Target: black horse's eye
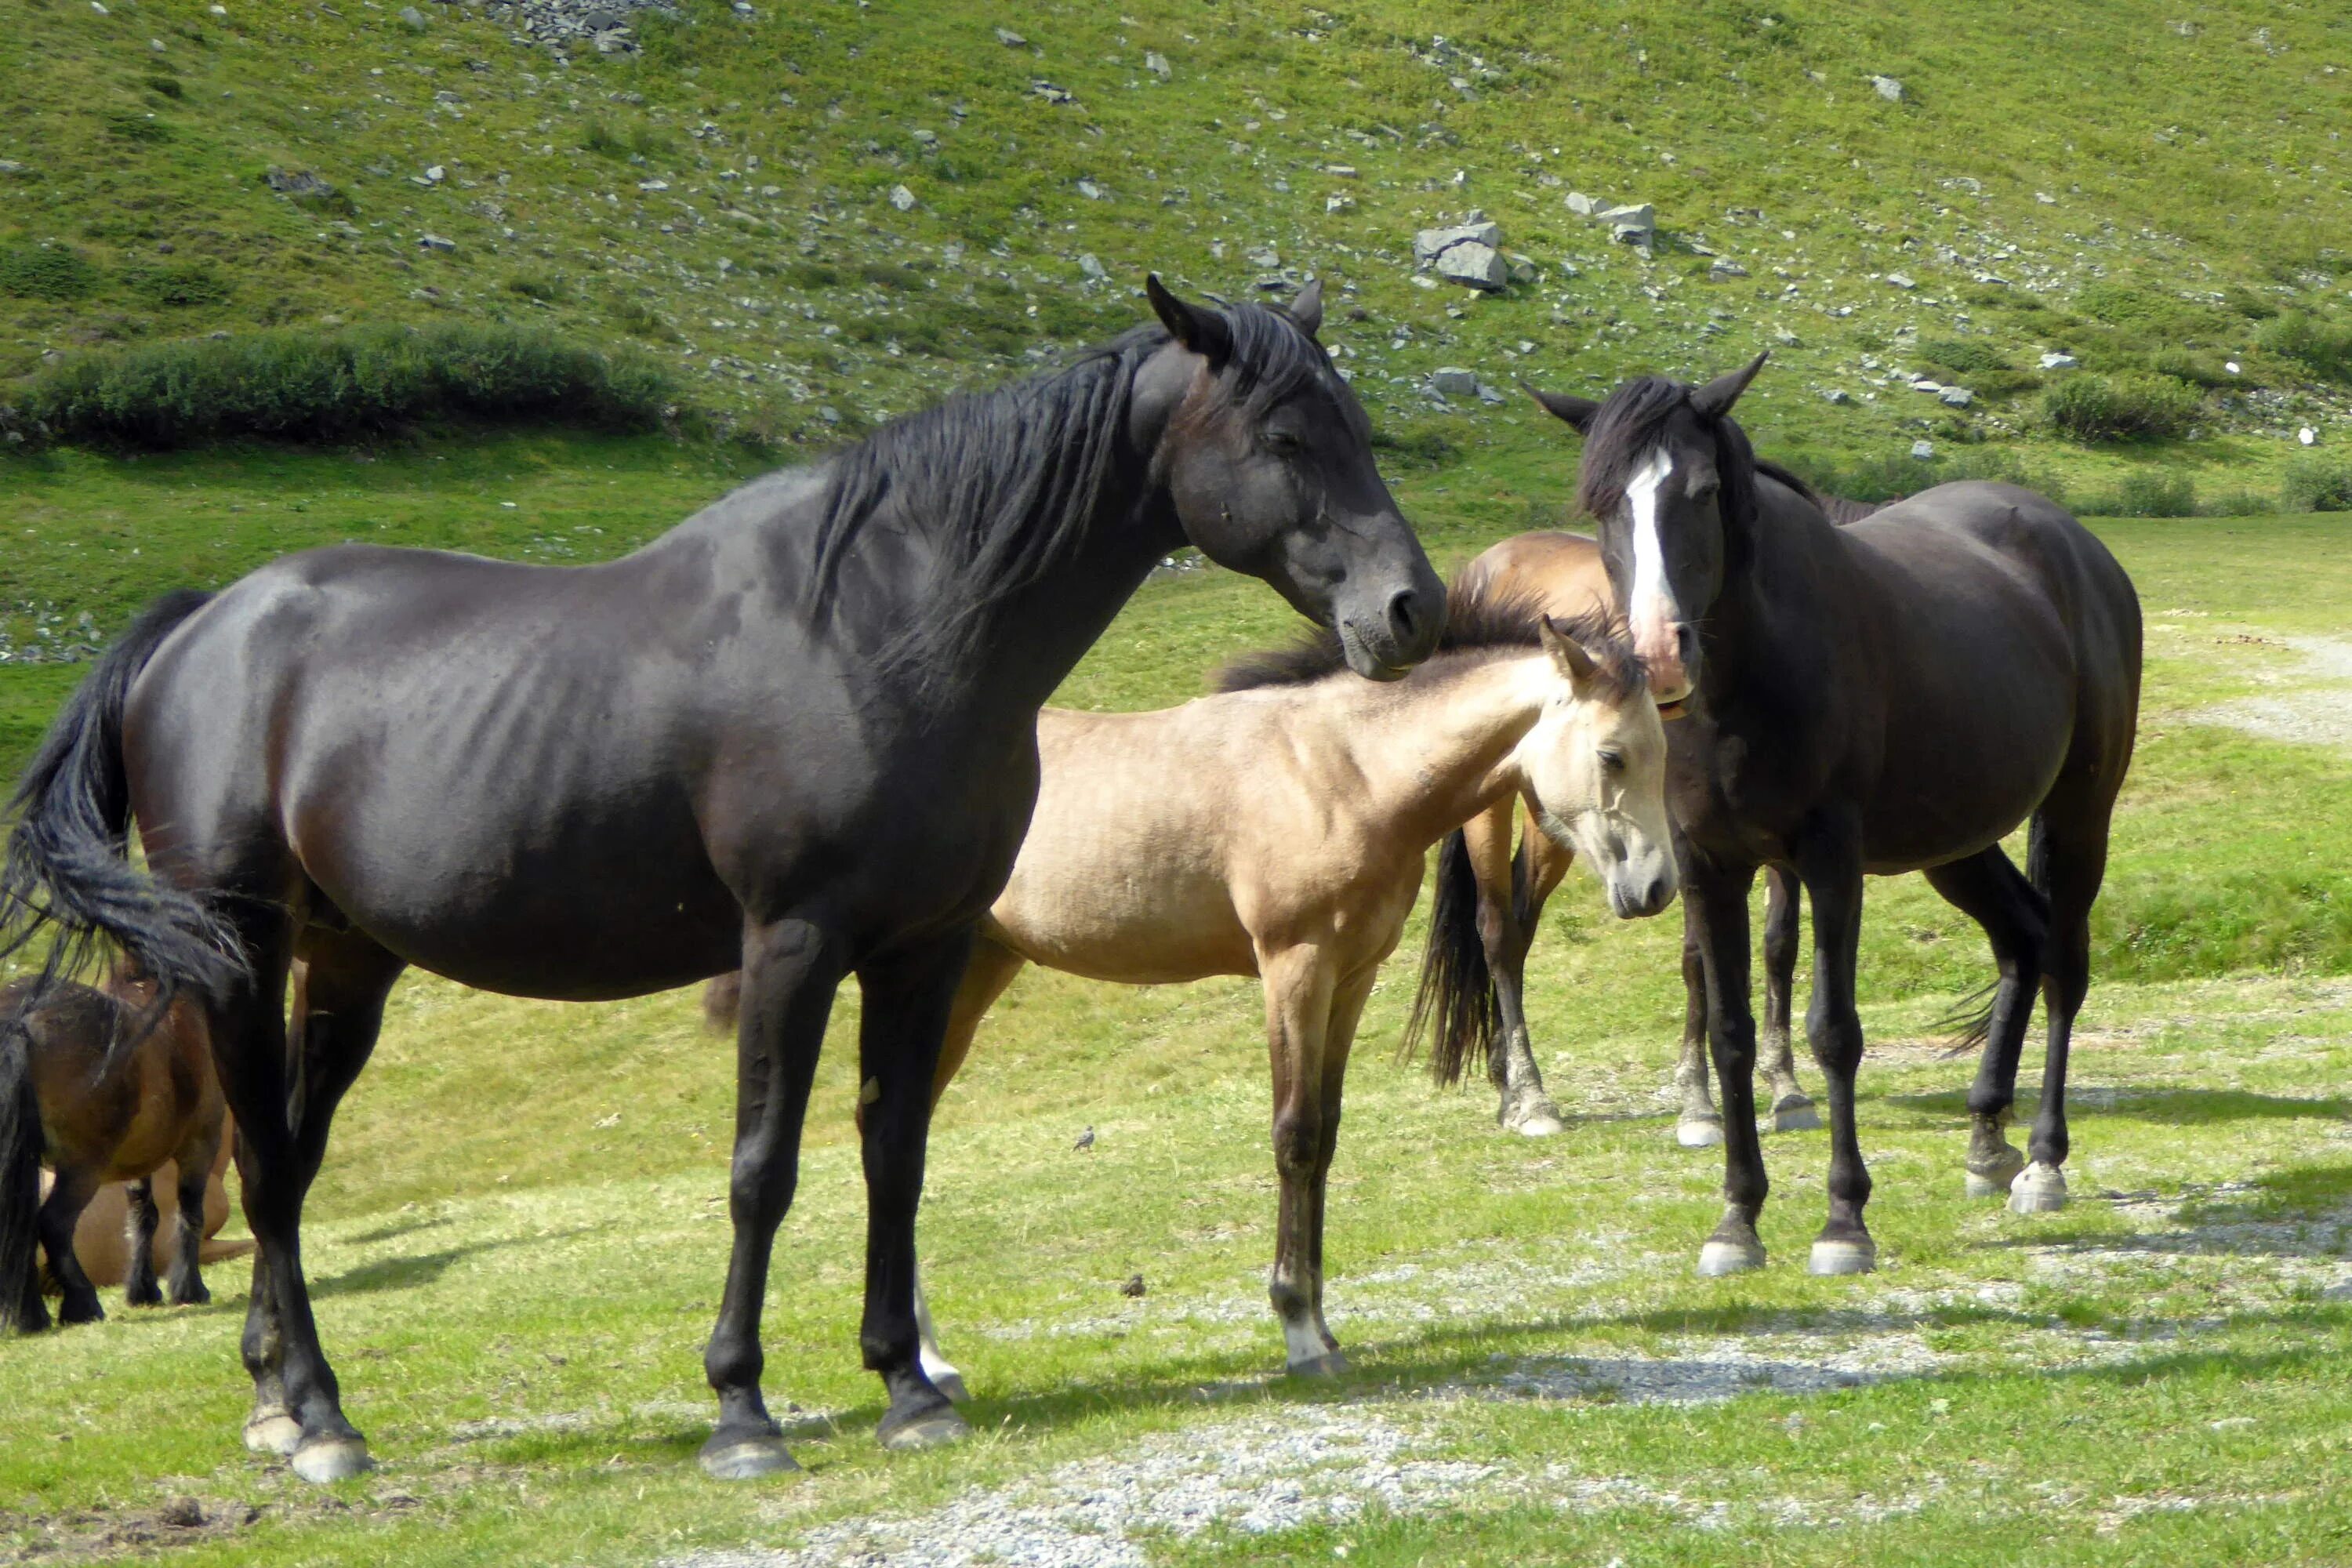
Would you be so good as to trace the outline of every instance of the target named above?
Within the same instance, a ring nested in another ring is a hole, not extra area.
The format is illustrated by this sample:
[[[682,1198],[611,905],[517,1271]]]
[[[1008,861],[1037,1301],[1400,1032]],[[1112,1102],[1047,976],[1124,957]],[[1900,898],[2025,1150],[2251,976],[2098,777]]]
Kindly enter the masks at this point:
[[[1286,457],[1294,455],[1302,449],[1302,443],[1297,435],[1287,430],[1269,429],[1262,433],[1259,438],[1260,445],[1265,450],[1276,455]]]

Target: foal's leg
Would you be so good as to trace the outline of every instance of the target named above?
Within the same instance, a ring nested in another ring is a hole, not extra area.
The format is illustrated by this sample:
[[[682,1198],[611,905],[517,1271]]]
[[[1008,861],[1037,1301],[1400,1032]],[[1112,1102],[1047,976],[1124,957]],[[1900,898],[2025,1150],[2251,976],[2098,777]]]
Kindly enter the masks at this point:
[[[1798,843],[1799,870],[1812,908],[1816,967],[1807,1024],[1811,1044],[1824,1075],[1831,1108],[1832,1147],[1827,1223],[1811,1247],[1809,1268],[1814,1275],[1864,1273],[1874,1268],[1875,1247],[1863,1216],[1873,1184],[1859,1151],[1855,1120],[1855,1079],[1864,1044],[1855,1004],[1855,976],[1864,888],[1859,826],[1838,819],[1811,826]]]
[[[163,1299],[155,1276],[152,1258],[154,1239],[162,1219],[154,1195],[154,1177],[152,1173],[127,1184],[126,1193],[124,1296],[126,1307],[159,1306]]]
[[[37,1227],[52,1275],[61,1289],[62,1300],[57,1319],[61,1326],[102,1321],[105,1315],[97,1290],[74,1252],[74,1235],[79,1219],[101,1185],[93,1169],[59,1163],[55,1169],[52,1189],[37,1213]]]
[[[1020,955],[984,936],[977,938],[953,1002],[935,1077],[932,1100],[933,1110],[968,1055],[978,1024],[1026,963]],[[943,1356],[919,1271],[914,1289],[914,1310],[919,1340],[919,1360],[923,1374],[954,1403],[962,1404],[969,1395],[959,1370]]]
[[[741,1007],[738,1028],[739,1075],[736,1132],[730,1186],[733,1242],[722,1305],[705,1356],[707,1375],[719,1401],[720,1422],[699,1453],[701,1465],[715,1479],[736,1479],[798,1468],[761,1398],[761,1316],[775,1231],[791,1203],[797,1174],[797,1153],[811,1083],[844,963],[838,942],[812,920],[787,919],[746,928]]]
[[[915,1223],[921,1188],[929,1120],[946,1029],[972,950],[974,932],[970,927],[859,969],[864,1003],[860,1046],[863,1154],[868,1200],[866,1303],[860,1339],[866,1367],[881,1374],[890,1402],[877,1433],[886,1448],[910,1449],[937,1446],[969,1435],[969,1426],[921,1368],[916,1300]]]
[[[212,1169],[226,1131],[221,1116],[215,1115],[189,1135],[175,1156],[178,1212],[175,1217],[174,1245],[167,1281],[169,1301],[174,1306],[207,1304],[212,1298],[201,1277],[201,1252],[204,1232],[205,1200]]]
[[[1708,1058],[1709,1025],[1706,968],[1699,936],[1701,917],[1686,896],[1685,900],[1682,965],[1685,992],[1685,1024],[1674,1079],[1683,1100],[1676,1124],[1676,1142],[1684,1148],[1709,1148],[1724,1143],[1724,1122],[1710,1096]]]
[[[1754,1110],[1755,1025],[1749,1000],[1749,894],[1755,873],[1754,866],[1712,864],[1676,838],[1682,866],[1688,946],[1695,947],[1700,960],[1707,1032],[1723,1101],[1722,1132],[1726,1156],[1726,1214],[1699,1252],[1698,1273],[1717,1276],[1761,1268],[1766,1256],[1755,1226],[1769,1189]]]
[[[1977,1077],[1968,1098],[1972,1134],[1966,1163],[1966,1192],[1971,1197],[2006,1196],[2026,1161],[2007,1140],[2020,1056],[2040,977],[2047,931],[2047,905],[1997,844],[1976,856],[1927,870],[1926,878],[1941,896],[1980,925],[1990,942],[1999,974]]]
[[[1313,1180],[1313,1226],[1309,1264],[1312,1273],[1311,1325],[1328,1352],[1329,1371],[1345,1370],[1346,1361],[1324,1315],[1324,1246],[1328,1212],[1328,1174],[1334,1157],[1341,1119],[1345,1076],[1355,1034],[1378,973],[1377,961],[1339,983],[1335,991],[1326,1033],[1320,1087],[1321,1122],[1317,1171]]]
[[[1494,900],[1496,918],[1490,931],[1488,921],[1489,884],[1484,865],[1480,867],[1481,900],[1480,928],[1501,1016],[1501,1038],[1489,1061],[1499,1094],[1498,1121],[1505,1129],[1530,1137],[1550,1136],[1564,1130],[1565,1122],[1546,1089],[1533,1051],[1523,1004],[1525,966],[1545,904],[1572,863],[1573,850],[1558,846],[1530,820],[1523,827],[1517,858],[1504,864]],[[1507,802],[1500,808],[1504,847],[1507,850],[1516,803]]]
[[[1323,1375],[1345,1369],[1323,1338],[1315,1311],[1316,1256],[1320,1220],[1318,1172],[1328,1160],[1324,1119],[1326,1035],[1332,1016],[1335,978],[1327,951],[1312,943],[1260,952],[1274,1089],[1272,1142],[1280,1187],[1276,1254],[1268,1292],[1284,1331],[1287,1371],[1296,1375]]]
[[[1772,868],[1768,873],[1768,902],[1763,941],[1765,976],[1765,1016],[1761,1045],[1772,1111],[1773,1131],[1809,1131],[1822,1125],[1813,1100],[1800,1089],[1791,1046],[1790,1015],[1794,968],[1799,946],[1799,888],[1793,876],[1782,868]]]

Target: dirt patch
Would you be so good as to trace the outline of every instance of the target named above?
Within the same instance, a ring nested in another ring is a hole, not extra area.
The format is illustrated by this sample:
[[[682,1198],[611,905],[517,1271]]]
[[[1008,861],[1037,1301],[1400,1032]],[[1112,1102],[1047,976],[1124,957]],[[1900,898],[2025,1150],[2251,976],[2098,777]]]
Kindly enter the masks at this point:
[[[2326,637],[2285,638],[2285,645],[2303,657],[2293,671],[2266,679],[2277,681],[2277,689],[2264,697],[2237,700],[2192,711],[2191,721],[2225,725],[2266,739],[2352,749],[2352,640]]]

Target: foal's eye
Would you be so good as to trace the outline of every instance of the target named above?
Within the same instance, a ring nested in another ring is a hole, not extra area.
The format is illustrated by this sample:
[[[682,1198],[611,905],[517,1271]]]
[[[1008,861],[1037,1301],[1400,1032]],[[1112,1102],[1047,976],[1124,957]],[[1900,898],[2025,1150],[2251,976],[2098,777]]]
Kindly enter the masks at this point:
[[[1604,748],[1599,752],[1600,763],[1605,771],[1612,774],[1622,773],[1625,767],[1626,758],[1622,751],[1612,748]]]

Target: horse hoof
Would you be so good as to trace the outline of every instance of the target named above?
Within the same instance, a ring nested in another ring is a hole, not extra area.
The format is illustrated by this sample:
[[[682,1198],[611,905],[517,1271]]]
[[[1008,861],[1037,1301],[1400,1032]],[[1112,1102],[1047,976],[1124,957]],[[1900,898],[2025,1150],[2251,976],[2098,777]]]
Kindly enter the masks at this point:
[[[1701,1247],[1696,1273],[1703,1278],[1718,1278],[1763,1268],[1767,1260],[1765,1251],[1759,1241],[1711,1238]]]
[[[701,1467],[711,1479],[726,1481],[746,1480],[766,1476],[798,1471],[801,1468],[780,1436],[772,1435],[726,1441],[722,1447],[716,1436],[706,1444],[698,1458]]]
[[[1287,1374],[1296,1378],[1316,1379],[1338,1376],[1349,1371],[1349,1364],[1344,1354],[1334,1348],[1321,1355],[1304,1361],[1289,1363],[1286,1368]]]
[[[248,1451],[285,1458],[292,1457],[302,1445],[302,1432],[299,1423],[286,1412],[256,1415],[246,1424],[244,1440]]]
[[[1554,1107],[1545,1104],[1526,1110],[1507,1124],[1509,1130],[1526,1138],[1541,1138],[1554,1136],[1565,1131],[1566,1124]]]
[[[329,1484],[356,1477],[374,1468],[364,1440],[356,1436],[314,1437],[301,1443],[290,1457],[289,1467],[299,1478],[315,1484]]]
[[[2008,1196],[2025,1164],[2024,1156],[2013,1149],[2004,1150],[2001,1157],[1983,1166],[1970,1166],[1966,1174],[1966,1194],[1972,1199],[1987,1199]]]
[[[1821,1238],[1812,1244],[1809,1260],[1809,1273],[1817,1276],[1841,1276],[1874,1272],[1875,1265],[1875,1243],[1866,1236],[1857,1238]]]
[[[104,1321],[106,1316],[101,1306],[94,1300],[89,1303],[61,1303],[58,1315],[58,1323],[61,1328]]]
[[[1678,1121],[1676,1129],[1676,1142],[1682,1148],[1696,1149],[1720,1146],[1726,1140],[1721,1118],[1717,1116],[1706,1118],[1686,1117]]]
[[[2025,1168],[2016,1178],[2010,1189],[2009,1206],[2012,1212],[2021,1215],[2054,1212],[2063,1209],[2068,1204],[2067,1184],[2062,1169],[2036,1161]]]
[[[189,1290],[173,1293],[170,1304],[176,1307],[209,1305],[213,1297],[207,1288],[200,1285]]]
[[[1795,1094],[1780,1100],[1772,1110],[1770,1131],[1776,1132],[1787,1132],[1817,1130],[1823,1124],[1812,1100],[1801,1094]]]
[[[889,1451],[917,1451],[947,1446],[960,1441],[970,1435],[971,1429],[964,1418],[950,1407],[940,1409],[911,1418],[897,1427],[884,1430],[877,1434],[881,1447]]]
[[[935,1388],[953,1404],[961,1405],[969,1402],[969,1394],[959,1372],[950,1371],[931,1375],[930,1379]]]
[[[159,1307],[164,1303],[162,1291],[151,1284],[143,1289],[126,1289],[124,1300],[126,1308],[138,1308]]]

